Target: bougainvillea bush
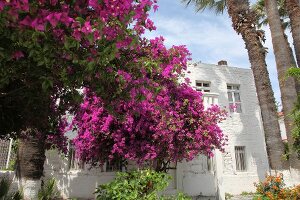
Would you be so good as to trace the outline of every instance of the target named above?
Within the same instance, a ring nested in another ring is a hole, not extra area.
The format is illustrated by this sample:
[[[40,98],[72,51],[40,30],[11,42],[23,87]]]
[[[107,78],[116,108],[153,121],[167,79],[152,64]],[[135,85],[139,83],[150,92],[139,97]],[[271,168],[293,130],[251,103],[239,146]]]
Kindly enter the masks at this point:
[[[21,132],[29,135],[33,131],[23,131],[31,128],[40,132],[42,142],[47,137],[50,144],[65,149],[64,136],[66,121],[63,117],[67,111],[75,116],[72,125],[78,132],[78,137],[74,140],[80,159],[93,164],[101,164],[105,161],[119,158],[133,160],[140,164],[145,163],[161,166],[165,162],[174,162],[186,159],[190,160],[201,153],[211,156],[214,148],[221,149],[225,142],[225,137],[217,124],[224,118],[224,113],[216,106],[204,110],[201,93],[194,91],[189,85],[189,81],[183,79],[189,56],[188,50],[183,46],[174,46],[169,49],[164,46],[162,37],[149,40],[142,37],[145,30],[154,30],[155,26],[148,16],[149,9],[157,10],[156,0],[69,0],[65,1],[51,0],[9,0],[0,2],[0,116],[0,133],[5,135],[13,133],[19,136]],[[83,88],[84,94],[79,93]]]
[[[124,90],[128,90],[130,95],[130,100],[117,100],[112,109],[115,113],[113,114],[106,108],[101,98],[96,96],[94,92],[88,89],[84,90],[85,98],[74,118],[72,125],[79,134],[74,140],[76,147],[78,156],[86,162],[93,164],[103,164],[106,160],[123,159],[135,161],[139,164],[146,163],[158,170],[165,170],[168,165],[172,162],[182,161],[183,159],[191,160],[201,153],[211,156],[216,148],[221,150],[225,144],[226,138],[217,124],[224,119],[225,113],[217,106],[213,106],[205,110],[202,99],[202,94],[194,90],[189,84],[189,80],[179,82],[185,72],[188,53],[184,47],[174,47],[167,49],[163,44],[163,38],[157,38],[149,41],[142,39],[140,49],[137,53],[143,52],[147,57],[147,62],[141,66],[141,73],[145,75],[141,78],[135,78],[123,71],[119,71],[119,79],[123,82]],[[150,71],[148,65],[156,65]],[[140,85],[140,87],[131,87],[134,85]],[[137,54],[132,50],[132,55]]]

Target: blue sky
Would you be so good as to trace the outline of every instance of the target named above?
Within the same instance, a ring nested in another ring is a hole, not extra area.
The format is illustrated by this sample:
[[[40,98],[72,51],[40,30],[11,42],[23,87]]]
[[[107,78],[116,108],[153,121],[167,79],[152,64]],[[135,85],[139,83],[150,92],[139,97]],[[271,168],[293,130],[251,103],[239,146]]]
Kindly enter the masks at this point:
[[[246,49],[243,41],[240,35],[237,35],[231,26],[231,22],[226,12],[222,15],[217,15],[212,11],[208,10],[203,12],[196,13],[194,8],[191,4],[188,8],[178,0],[160,0],[158,3],[159,7],[158,11],[150,16],[154,22],[158,30],[146,34],[146,37],[151,38],[162,35],[166,39],[165,44],[169,47],[173,45],[186,45],[192,54],[192,58],[194,62],[200,61],[204,63],[216,64],[218,61],[223,59],[228,61],[228,65],[231,66],[243,68],[250,68],[250,65]],[[278,84],[276,67],[272,49],[272,45],[269,28],[265,28],[267,39],[265,45],[268,49],[269,52],[266,59],[272,85],[276,100],[280,103],[280,93]]]

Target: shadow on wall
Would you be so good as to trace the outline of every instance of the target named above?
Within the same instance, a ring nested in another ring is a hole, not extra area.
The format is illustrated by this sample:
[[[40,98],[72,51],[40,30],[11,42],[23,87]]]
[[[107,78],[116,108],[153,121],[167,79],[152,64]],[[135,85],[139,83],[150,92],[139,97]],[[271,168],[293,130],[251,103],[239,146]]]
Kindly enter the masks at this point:
[[[219,190],[233,194],[237,194],[246,191],[250,192],[255,190],[253,183],[264,179],[265,175],[268,171],[268,162],[260,114],[256,92],[252,74],[250,70],[235,68],[229,68],[226,66],[216,66],[211,65],[207,66],[200,66],[197,73],[203,74],[210,73],[207,77],[211,78],[212,87],[214,85],[216,91],[212,90],[212,92],[219,92],[219,107],[226,107],[227,112],[229,105],[227,90],[227,84],[240,85],[240,94],[242,109],[242,113],[229,113],[227,120],[220,124],[225,134],[228,135],[228,145],[225,149],[225,152],[222,156],[222,170],[222,176],[218,183]],[[237,170],[237,166],[236,151],[235,147],[245,150],[245,170]],[[208,68],[214,68],[217,70],[211,69]]]
[[[98,185],[106,183],[112,181],[115,177],[115,173],[111,172],[101,172],[101,168],[93,168],[89,170],[88,169],[78,170],[69,169],[68,163],[68,159],[64,156],[58,154],[56,150],[52,150],[47,152],[47,159],[45,163],[45,179],[50,178],[55,178],[57,185],[58,190],[60,191],[63,198],[69,198],[90,199],[94,199],[94,193],[95,189]]]
[[[179,163],[178,166],[178,183],[179,187],[178,189],[183,191],[189,195],[192,196],[215,196],[217,192],[217,186],[215,182],[215,172],[213,164],[212,159],[207,159],[207,157],[203,155],[201,155],[191,161]]]
[[[68,158],[64,156],[59,155],[56,150],[51,150],[46,153],[47,159],[45,163],[45,180],[53,177],[56,181],[58,190],[59,190],[63,198],[89,199],[95,199],[95,190],[99,185],[107,183],[113,181],[116,176],[116,172],[104,172],[104,169],[101,167],[94,167],[89,169],[89,166],[84,167],[84,169],[72,169],[70,170]],[[165,193],[175,194],[174,191],[176,177],[175,172],[171,170],[168,174],[173,175],[174,179],[171,180],[169,186],[166,190]],[[133,163],[128,163],[128,170],[135,168]]]

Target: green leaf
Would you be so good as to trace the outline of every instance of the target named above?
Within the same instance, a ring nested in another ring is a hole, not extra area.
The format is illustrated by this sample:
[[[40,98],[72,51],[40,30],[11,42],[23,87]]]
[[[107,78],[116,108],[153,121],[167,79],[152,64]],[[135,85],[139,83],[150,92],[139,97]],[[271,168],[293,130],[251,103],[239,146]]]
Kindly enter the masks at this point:
[[[44,60],[40,60],[39,62],[38,60],[37,66],[41,66],[44,65]]]
[[[95,62],[89,62],[87,65],[87,69],[86,67],[87,71],[93,71],[95,68]]]
[[[80,22],[81,25],[84,24],[85,20],[81,17],[76,17],[75,20],[79,22]]]
[[[53,81],[51,79],[45,78],[42,84],[42,89],[45,91],[51,88],[53,88]]]

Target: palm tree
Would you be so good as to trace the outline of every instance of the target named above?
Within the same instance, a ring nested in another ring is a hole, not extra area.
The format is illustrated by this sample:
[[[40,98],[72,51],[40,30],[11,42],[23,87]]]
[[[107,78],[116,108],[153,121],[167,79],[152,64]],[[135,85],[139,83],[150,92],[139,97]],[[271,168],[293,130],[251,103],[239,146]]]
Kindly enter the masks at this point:
[[[291,29],[293,40],[294,48],[295,50],[297,63],[300,68],[300,2],[297,0],[285,0],[285,8],[287,12],[290,19]]]
[[[283,106],[284,120],[289,144],[292,148],[294,141],[291,133],[292,129],[293,120],[290,115],[293,109],[295,103],[297,99],[296,82],[294,78],[290,77],[286,79],[286,74],[288,69],[296,65],[291,49],[284,31],[283,21],[280,19],[280,15],[278,9],[278,5],[276,0],[261,0],[264,4],[266,10],[267,18],[271,32],[272,40],[276,63],[281,94],[282,106]],[[292,168],[300,169],[300,163],[295,152],[291,152],[289,159]]]
[[[213,9],[218,13],[222,13],[227,7],[227,11],[232,21],[232,25],[237,34],[241,34],[242,37],[245,43],[254,77],[258,98],[260,104],[267,149],[270,166],[273,169],[286,169],[288,164],[281,158],[284,153],[284,145],[281,139],[280,131],[277,116],[274,94],[272,90],[265,60],[266,52],[265,48],[264,48],[260,39],[260,32],[257,31],[255,24],[256,20],[254,12],[250,10],[249,4],[249,0],[223,0],[219,1],[211,0],[182,0],[188,5],[193,2],[196,7],[197,11],[201,11],[207,8]]]
[[[33,135],[39,134],[38,129],[31,128],[27,128],[23,133],[27,135],[32,134],[31,136],[24,138],[19,138],[17,157],[16,175],[19,177],[20,183],[23,187],[24,199],[35,199],[38,195],[39,190],[41,187],[41,177],[43,176],[45,156],[45,138],[38,137]]]

